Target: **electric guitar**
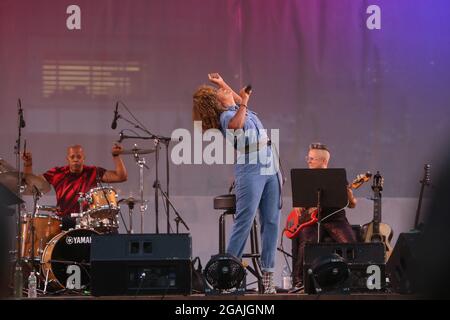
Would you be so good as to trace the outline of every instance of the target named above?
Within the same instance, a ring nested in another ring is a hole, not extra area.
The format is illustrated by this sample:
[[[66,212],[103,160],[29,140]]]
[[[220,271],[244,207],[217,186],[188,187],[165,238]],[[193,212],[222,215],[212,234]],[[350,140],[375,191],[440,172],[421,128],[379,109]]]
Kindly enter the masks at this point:
[[[285,236],[290,239],[296,237],[301,230],[306,227],[315,224],[318,220],[318,211],[316,207],[310,208],[299,208],[297,207],[292,210],[288,216],[287,219],[284,231]],[[364,174],[359,174],[349,187],[351,189],[355,189],[359,188],[362,184],[370,180],[372,175],[369,171]]]
[[[380,222],[382,221],[381,212],[381,197],[382,199],[381,191],[383,190],[383,186],[384,180],[378,171],[373,180],[372,190],[374,191],[374,212],[373,221],[363,226],[363,235],[364,242],[380,242],[384,244],[385,248],[385,262],[389,259],[393,249],[390,243],[391,239],[392,241],[393,233],[392,228],[387,224]]]

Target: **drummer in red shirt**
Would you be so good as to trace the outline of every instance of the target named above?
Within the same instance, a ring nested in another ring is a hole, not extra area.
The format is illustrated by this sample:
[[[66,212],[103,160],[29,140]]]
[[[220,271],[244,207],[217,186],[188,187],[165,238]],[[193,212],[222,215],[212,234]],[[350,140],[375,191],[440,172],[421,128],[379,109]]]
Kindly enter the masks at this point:
[[[98,182],[112,183],[123,182],[127,180],[127,172],[123,161],[119,155],[124,151],[121,145],[115,143],[112,148],[112,153],[115,170],[107,170],[101,167],[91,166],[84,165],[85,161],[85,156],[83,148],[79,145],[74,145],[67,148],[67,158],[68,165],[63,167],[55,167],[44,173],[41,177],[45,178],[55,189],[57,201],[57,205],[61,211],[57,214],[62,217],[62,229],[67,230],[75,227],[75,218],[71,218],[71,213],[79,212],[79,206],[78,199],[80,193],[86,193],[91,189],[97,187]],[[32,155],[29,151],[23,155],[24,165],[24,174],[32,174]]]

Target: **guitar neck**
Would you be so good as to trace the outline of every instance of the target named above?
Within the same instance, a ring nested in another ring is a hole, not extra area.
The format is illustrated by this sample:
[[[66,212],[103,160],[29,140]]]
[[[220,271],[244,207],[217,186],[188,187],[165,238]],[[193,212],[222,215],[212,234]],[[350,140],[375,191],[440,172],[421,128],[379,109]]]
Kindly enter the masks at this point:
[[[415,220],[414,228],[417,229],[419,224],[419,219],[422,203],[422,202],[425,186],[430,184],[430,171],[431,165],[429,164],[425,164],[424,167],[424,174],[423,178],[420,182],[421,184],[421,188],[420,192],[418,205]]]
[[[420,213],[422,204],[422,200],[424,191],[425,184],[423,183],[421,187],[419,198],[418,205],[416,213],[415,220],[414,229],[417,229],[419,222]]]
[[[373,225],[374,233],[377,234],[379,233],[379,226],[382,220],[381,199],[381,192],[377,191],[379,192],[375,192],[374,203],[374,212]]]

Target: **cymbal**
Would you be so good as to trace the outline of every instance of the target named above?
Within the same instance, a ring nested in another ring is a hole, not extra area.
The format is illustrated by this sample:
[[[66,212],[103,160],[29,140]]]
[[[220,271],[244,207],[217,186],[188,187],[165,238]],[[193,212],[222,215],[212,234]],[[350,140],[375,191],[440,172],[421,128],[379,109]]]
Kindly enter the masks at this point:
[[[56,213],[60,211],[60,208],[58,206],[48,205],[38,205],[38,211],[44,211]]]
[[[32,195],[36,192],[35,188],[37,188],[40,192],[44,194],[50,191],[51,190],[51,186],[50,185],[44,177],[31,174],[25,174],[24,177],[26,183],[26,187],[23,193],[25,195]]]
[[[49,183],[41,176],[37,176],[33,174],[22,174],[22,181],[21,185],[25,187],[24,191],[21,193],[24,195],[32,195],[36,193],[36,188],[40,192],[44,194],[50,191],[51,188]],[[16,170],[12,172],[0,172],[0,183],[4,184],[7,188],[11,190],[12,192],[17,193],[17,188],[18,174]]]
[[[122,202],[126,204],[141,204],[142,202],[141,200],[133,198],[134,197],[131,197],[127,198],[121,199],[117,202],[119,203],[123,203]],[[148,201],[144,200],[143,202],[145,203]]]
[[[122,154],[128,155],[129,154],[133,155],[136,154],[148,154],[153,153],[157,150],[153,149],[144,149],[134,148],[132,149],[126,149],[122,151]]]
[[[8,172],[12,172],[17,170],[16,169],[6,161],[2,158],[0,156],[0,174]]]

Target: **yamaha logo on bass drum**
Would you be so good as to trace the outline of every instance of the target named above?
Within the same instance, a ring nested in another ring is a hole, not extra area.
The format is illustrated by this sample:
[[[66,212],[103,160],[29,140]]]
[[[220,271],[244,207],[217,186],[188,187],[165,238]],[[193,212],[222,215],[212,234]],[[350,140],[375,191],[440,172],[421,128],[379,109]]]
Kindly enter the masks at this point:
[[[91,244],[91,236],[90,236],[70,237],[70,236],[66,238],[66,242],[68,245],[77,244]]]

